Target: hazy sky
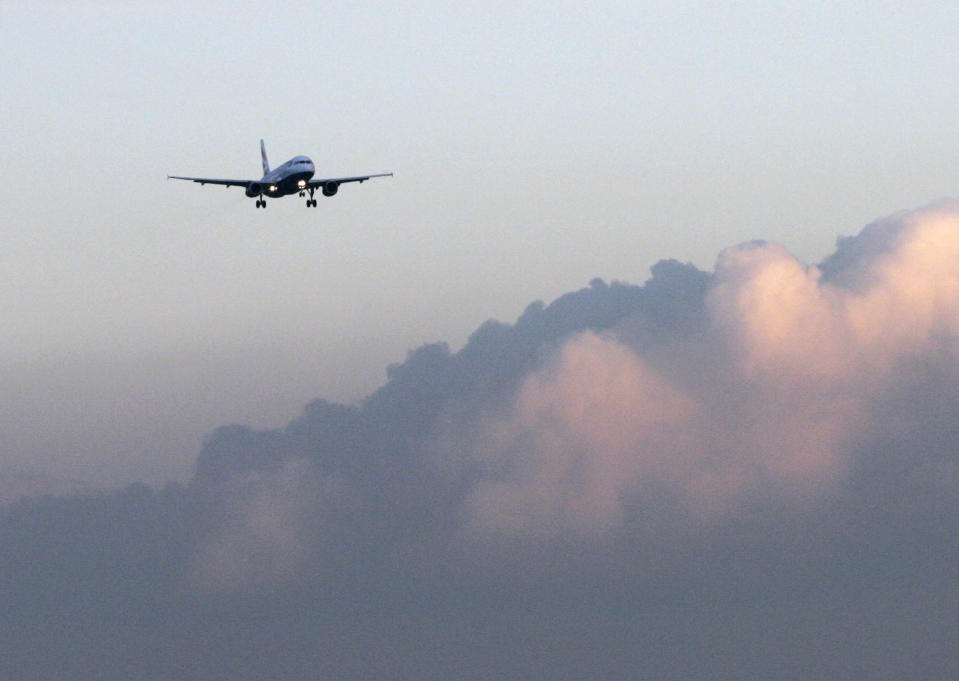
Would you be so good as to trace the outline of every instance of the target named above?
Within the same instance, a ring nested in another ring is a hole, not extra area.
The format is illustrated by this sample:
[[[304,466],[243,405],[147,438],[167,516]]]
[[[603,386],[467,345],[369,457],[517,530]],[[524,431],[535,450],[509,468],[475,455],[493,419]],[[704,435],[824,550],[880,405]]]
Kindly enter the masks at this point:
[[[959,101],[956,3],[557,3],[489,2],[466,9],[446,3],[12,3],[0,1],[0,122],[4,164],[0,312],[0,678],[298,679],[825,679],[956,678],[959,665],[959,244]],[[261,211],[239,190],[166,180],[167,174],[257,178],[261,137],[274,165],[306,153],[324,176],[395,171],[306,208],[298,197],[273,200]]]
[[[387,383],[355,407],[315,400],[283,429],[220,428],[204,445],[189,483],[23,499],[0,507],[0,675],[20,679],[265,679],[541,679],[823,680],[953,679],[959,669],[959,455],[959,201],[945,201],[877,221],[842,242],[820,267],[802,265],[779,244],[755,241],[723,250],[712,274],[674,260],[657,262],[645,286],[595,281],[547,306],[532,304],[514,324],[487,322],[455,353],[443,343],[424,345],[390,370]]]
[[[282,425],[313,397],[355,401],[385,381],[385,367],[424,342],[446,340],[456,349],[487,317],[513,321],[531,300],[554,298],[597,277],[641,283],[656,260],[673,257],[710,271],[721,248],[757,237],[779,242],[810,264],[832,252],[834,241],[882,215],[956,193],[959,140],[955,3],[842,3],[730,3],[680,2],[562,3],[489,2],[473,8],[445,3],[280,3],[21,3],[0,3],[0,114],[5,172],[0,269],[0,426],[4,435],[0,470],[41,471],[97,483],[186,477],[204,435],[223,422]],[[263,212],[237,190],[166,181],[167,173],[252,178],[259,174],[258,140],[263,137],[273,164],[306,153],[324,176],[393,170],[396,176],[346,188],[310,211],[295,197],[271,201]]]

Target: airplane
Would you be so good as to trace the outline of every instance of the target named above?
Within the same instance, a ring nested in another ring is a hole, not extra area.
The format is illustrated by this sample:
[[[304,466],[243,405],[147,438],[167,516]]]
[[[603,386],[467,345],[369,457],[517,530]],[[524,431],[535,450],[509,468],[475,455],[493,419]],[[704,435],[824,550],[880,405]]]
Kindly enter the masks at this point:
[[[351,182],[362,182],[377,177],[393,176],[393,172],[360,176],[324,179],[313,179],[315,168],[311,159],[305,156],[296,156],[271,171],[267,158],[264,142],[261,138],[261,148],[263,176],[260,180],[244,180],[222,179],[175,176],[168,175],[168,179],[177,179],[193,181],[202,184],[212,184],[244,187],[247,198],[257,197],[256,208],[266,208],[266,201],[263,196],[277,198],[295,193],[302,197],[308,192],[310,197],[306,202],[307,207],[317,207],[317,202],[313,193],[319,188],[324,196],[330,197],[336,194],[340,184]]]

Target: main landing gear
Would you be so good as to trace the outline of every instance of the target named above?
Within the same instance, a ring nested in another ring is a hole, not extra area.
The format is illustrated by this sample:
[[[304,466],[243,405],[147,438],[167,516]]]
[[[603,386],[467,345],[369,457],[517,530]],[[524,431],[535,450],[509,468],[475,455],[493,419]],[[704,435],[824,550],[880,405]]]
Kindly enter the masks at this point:
[[[266,201],[263,199],[258,199],[256,202],[256,208],[265,208],[266,206]]]
[[[306,207],[317,207],[317,201],[313,197],[315,189],[311,187],[309,188],[310,198],[306,202]],[[303,191],[300,194],[301,198],[303,195]]]

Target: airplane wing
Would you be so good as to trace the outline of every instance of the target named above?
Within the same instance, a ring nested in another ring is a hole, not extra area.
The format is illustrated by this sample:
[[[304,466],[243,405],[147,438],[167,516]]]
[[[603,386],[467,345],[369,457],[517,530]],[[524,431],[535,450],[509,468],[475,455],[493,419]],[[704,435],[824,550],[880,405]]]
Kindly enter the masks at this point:
[[[224,179],[204,178],[177,176],[168,176],[168,179],[175,179],[188,180],[202,184],[212,184],[228,186],[236,186],[247,187],[256,180],[242,180]]]
[[[306,186],[309,188],[315,188],[324,186],[328,184],[333,184],[337,185],[350,182],[363,182],[369,179],[378,177],[393,176],[392,172],[387,173],[375,174],[363,176],[346,177],[340,178],[313,179],[309,180]]]

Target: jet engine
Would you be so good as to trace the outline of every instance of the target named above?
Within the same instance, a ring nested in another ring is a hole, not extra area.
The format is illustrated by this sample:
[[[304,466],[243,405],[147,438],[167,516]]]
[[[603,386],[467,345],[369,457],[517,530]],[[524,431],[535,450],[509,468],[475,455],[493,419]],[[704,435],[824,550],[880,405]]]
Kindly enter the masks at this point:
[[[333,196],[337,193],[339,184],[335,183],[324,183],[322,190],[323,195],[329,197]]]
[[[251,182],[247,187],[245,191],[247,197],[253,197],[260,196],[263,192],[264,187],[261,183],[255,182]]]

